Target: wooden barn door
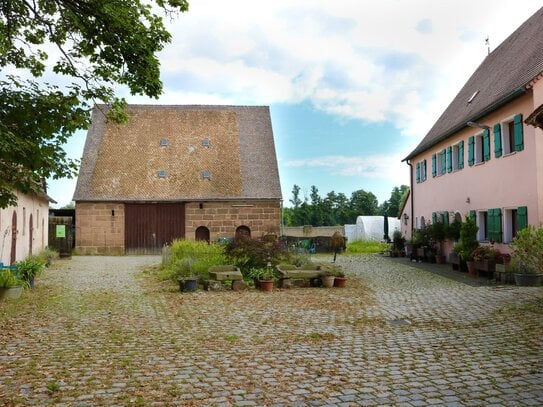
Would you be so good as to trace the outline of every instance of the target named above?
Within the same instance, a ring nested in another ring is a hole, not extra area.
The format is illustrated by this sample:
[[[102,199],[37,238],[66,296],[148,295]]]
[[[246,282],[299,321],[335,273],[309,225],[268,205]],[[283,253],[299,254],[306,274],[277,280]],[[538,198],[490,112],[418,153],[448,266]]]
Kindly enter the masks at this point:
[[[14,211],[12,217],[11,239],[10,264],[14,264],[16,261],[16,257],[17,235],[17,215],[16,211]]]
[[[183,203],[173,203],[169,204],[125,204],[125,249],[127,254],[160,254],[163,246],[170,243],[177,238],[184,238],[185,234],[185,208]]]

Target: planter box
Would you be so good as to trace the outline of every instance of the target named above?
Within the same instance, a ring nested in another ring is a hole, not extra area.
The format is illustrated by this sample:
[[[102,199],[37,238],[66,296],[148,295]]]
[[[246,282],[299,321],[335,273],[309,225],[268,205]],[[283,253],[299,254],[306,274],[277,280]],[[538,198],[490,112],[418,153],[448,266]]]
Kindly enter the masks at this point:
[[[488,273],[494,273],[496,264],[494,260],[485,260],[481,261],[476,261],[475,264],[475,268],[480,271],[482,271]]]
[[[515,284],[514,276],[511,268],[510,265],[498,264],[495,265],[494,279],[498,282],[502,284]]]
[[[543,281],[543,274],[539,273],[540,274],[534,274],[514,273],[514,275],[515,281],[518,286],[540,286],[542,281]]]
[[[457,253],[452,252],[452,253],[449,254],[449,258],[448,260],[451,265],[452,270],[460,270],[460,267],[461,261]]]
[[[0,300],[7,299],[15,299],[20,297],[24,288],[21,286],[16,286],[18,287],[6,288],[0,288]]]

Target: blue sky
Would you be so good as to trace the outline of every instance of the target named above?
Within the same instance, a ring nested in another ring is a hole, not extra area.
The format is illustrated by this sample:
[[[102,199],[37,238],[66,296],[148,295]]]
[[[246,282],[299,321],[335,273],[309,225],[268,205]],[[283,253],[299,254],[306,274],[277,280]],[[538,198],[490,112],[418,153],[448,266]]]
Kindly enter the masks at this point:
[[[382,0],[378,1],[354,0],[278,0],[271,2],[243,1],[191,0],[189,12],[166,22],[174,39],[160,54],[164,94],[158,101],[131,95],[125,88],[118,88],[118,94],[126,97],[129,103],[270,105],[284,201],[288,205],[293,185],[298,184],[307,195],[311,185],[316,185],[322,196],[333,190],[348,195],[359,189],[374,192],[380,203],[389,198],[392,188],[409,182],[407,165],[401,161],[419,142],[486,55],[485,37],[489,37],[492,50],[541,6],[540,0],[449,0]],[[49,193],[61,206],[71,202],[76,180],[49,181]],[[78,159],[82,154],[86,132],[79,132],[66,146],[70,156]]]

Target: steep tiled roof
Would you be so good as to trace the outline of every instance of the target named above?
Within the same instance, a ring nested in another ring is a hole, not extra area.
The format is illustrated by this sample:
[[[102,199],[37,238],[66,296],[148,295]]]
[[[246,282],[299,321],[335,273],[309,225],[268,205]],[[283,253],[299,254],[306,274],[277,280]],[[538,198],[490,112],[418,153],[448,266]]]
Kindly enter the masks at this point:
[[[426,150],[465,127],[468,121],[476,121],[486,115],[526,92],[527,87],[533,79],[543,72],[543,8],[541,8],[504,41],[501,45],[488,55],[454,99],[421,142],[405,159],[409,159]]]
[[[230,199],[282,199],[269,108],[261,106],[190,106],[130,105],[128,109],[129,121],[125,124],[115,124],[105,118],[105,106],[98,106],[93,110],[92,123],[87,136],[80,172],[74,197],[75,201],[164,201]]]

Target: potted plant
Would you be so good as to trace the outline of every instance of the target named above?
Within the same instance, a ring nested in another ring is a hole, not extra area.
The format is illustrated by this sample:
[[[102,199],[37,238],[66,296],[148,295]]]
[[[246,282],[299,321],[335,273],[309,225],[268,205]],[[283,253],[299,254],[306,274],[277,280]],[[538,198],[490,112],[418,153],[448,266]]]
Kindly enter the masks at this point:
[[[495,268],[496,263],[500,253],[499,251],[490,246],[478,246],[473,252],[471,256],[473,261],[475,262],[475,268],[479,271],[483,271],[489,273],[493,275]]]
[[[340,273],[344,275],[339,267],[335,265],[322,265],[319,275],[323,285],[325,288],[329,288],[334,287],[336,278]]]
[[[347,279],[344,272],[340,270],[339,270],[335,273],[334,286],[335,287],[342,288],[346,287],[346,283]]]
[[[23,288],[24,283],[13,274],[9,268],[0,268],[0,299],[17,298],[21,296]]]
[[[520,286],[536,286],[540,285],[543,278],[543,227],[536,228],[529,224],[527,227],[519,231],[510,245],[513,249],[512,260],[513,267],[518,271],[514,275],[516,284]]]
[[[258,286],[260,290],[266,292],[270,292],[273,290],[274,282],[276,278],[275,272],[272,267],[264,267],[255,271],[258,276]]]
[[[514,277],[510,263],[511,263],[511,255],[507,253],[500,253],[496,261],[495,270],[495,280],[503,284],[514,284],[515,282]]]
[[[17,268],[18,272],[19,278],[28,284],[30,288],[34,288],[35,278],[40,275],[42,271],[45,266],[45,262],[41,258],[37,256],[30,256],[25,259],[16,263]]]
[[[176,262],[173,266],[175,277],[179,284],[181,291],[188,292],[196,291],[198,282],[198,276],[192,272],[192,265],[194,261],[192,258],[184,258]]]
[[[465,220],[462,224],[460,230],[460,243],[456,246],[458,247],[457,252],[461,260],[466,262],[469,274],[473,276],[477,276],[477,271],[475,263],[473,260],[473,253],[479,245],[477,238],[478,227],[474,220],[466,216]]]
[[[436,251],[435,258],[436,263],[441,264],[445,263],[445,257],[443,254],[443,243],[446,237],[446,228],[444,222],[434,222],[429,228],[429,233],[432,241],[435,242],[435,247]]]
[[[393,245],[392,249],[395,256],[396,257],[402,256],[404,253],[405,238],[402,235],[401,231],[397,230],[396,229],[393,233]]]

